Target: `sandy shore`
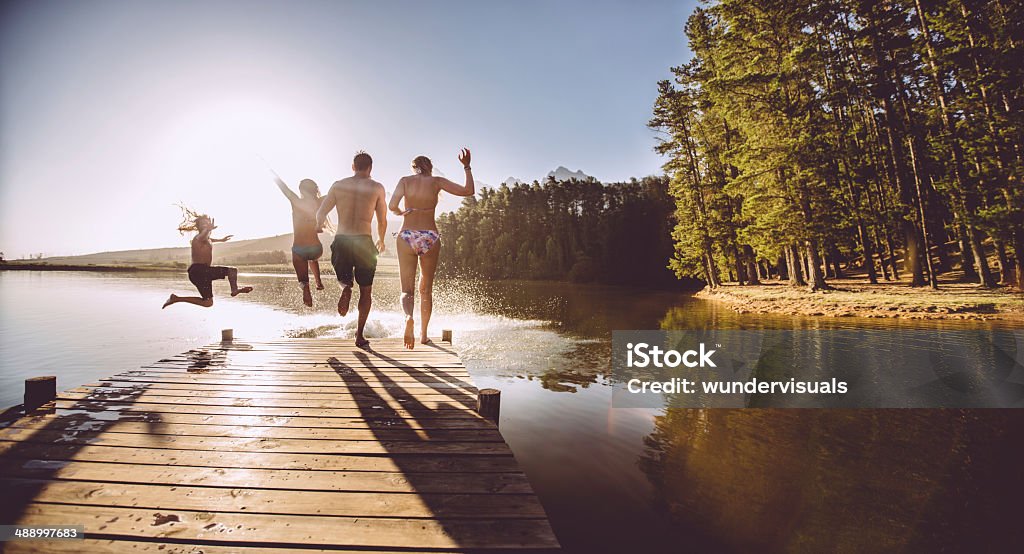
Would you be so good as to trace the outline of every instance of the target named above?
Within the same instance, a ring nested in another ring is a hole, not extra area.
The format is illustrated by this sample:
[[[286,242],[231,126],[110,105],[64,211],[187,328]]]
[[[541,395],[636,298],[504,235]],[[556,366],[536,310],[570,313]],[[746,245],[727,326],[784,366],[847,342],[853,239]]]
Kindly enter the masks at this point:
[[[929,319],[1016,320],[1024,324],[1024,294],[1007,288],[988,290],[973,284],[940,281],[939,290],[927,288],[912,288],[906,283],[887,283],[871,284],[865,279],[849,278],[828,281],[833,290],[813,292],[804,287],[793,287],[776,282],[754,286],[739,286],[735,284],[726,284],[713,291],[707,288],[697,293],[696,297],[720,302],[741,313],[767,313],[816,316]]]

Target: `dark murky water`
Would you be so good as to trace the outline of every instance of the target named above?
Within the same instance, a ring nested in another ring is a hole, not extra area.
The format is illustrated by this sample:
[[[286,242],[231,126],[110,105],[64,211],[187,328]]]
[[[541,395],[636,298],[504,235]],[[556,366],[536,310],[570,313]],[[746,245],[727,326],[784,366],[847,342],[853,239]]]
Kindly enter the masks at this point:
[[[991,325],[739,315],[685,294],[551,283],[475,283],[441,286],[435,296],[436,314],[432,330],[454,329],[455,342],[478,386],[503,389],[502,430],[542,500],[562,545],[574,552],[797,551],[1004,551],[1024,538],[1017,516],[1024,479],[1019,467],[1024,451],[1024,413],[1014,410],[647,410],[612,408],[608,378],[612,329],[777,329],[862,328],[895,333],[902,329],[979,329]],[[162,311],[158,308],[169,292],[186,293],[188,283],[180,275],[0,272],[0,405],[17,404],[23,377],[55,373],[65,389],[214,340],[221,328],[234,327],[237,337],[351,336],[355,320],[332,315],[337,287],[329,282],[314,311],[301,306],[297,287],[289,276],[248,276],[258,291],[243,299],[224,299],[225,287],[217,288],[217,305],[209,311],[182,305]],[[401,320],[396,277],[385,271],[378,277],[370,336],[397,336]]]

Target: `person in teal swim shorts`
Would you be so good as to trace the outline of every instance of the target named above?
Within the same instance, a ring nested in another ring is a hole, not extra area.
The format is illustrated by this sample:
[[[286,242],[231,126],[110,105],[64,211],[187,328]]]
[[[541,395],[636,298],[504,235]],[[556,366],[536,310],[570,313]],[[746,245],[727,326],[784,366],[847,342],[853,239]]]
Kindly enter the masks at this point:
[[[281,191],[290,202],[292,210],[293,232],[292,261],[302,292],[303,304],[312,308],[313,302],[309,279],[312,272],[318,290],[324,289],[320,274],[319,259],[323,253],[323,247],[318,236],[323,227],[317,224],[316,215],[322,201],[318,186],[312,179],[303,179],[299,184],[299,195],[295,194],[281,178],[275,174],[275,181]]]

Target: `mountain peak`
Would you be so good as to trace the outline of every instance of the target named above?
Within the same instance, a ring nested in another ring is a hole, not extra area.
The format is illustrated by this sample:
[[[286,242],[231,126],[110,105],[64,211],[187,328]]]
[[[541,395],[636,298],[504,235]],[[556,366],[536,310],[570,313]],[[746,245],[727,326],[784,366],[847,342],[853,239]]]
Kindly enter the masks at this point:
[[[585,180],[593,178],[582,171],[583,170],[572,171],[565,167],[560,165],[554,170],[547,174],[547,178],[552,178],[557,181],[566,181],[574,179],[579,180]]]

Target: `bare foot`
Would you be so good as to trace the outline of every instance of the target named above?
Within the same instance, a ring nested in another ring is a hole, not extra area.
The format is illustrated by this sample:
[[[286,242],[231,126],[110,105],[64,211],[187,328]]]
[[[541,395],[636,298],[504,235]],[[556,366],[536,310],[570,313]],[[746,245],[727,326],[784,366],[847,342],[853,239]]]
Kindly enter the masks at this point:
[[[302,293],[303,303],[308,307],[313,307],[313,302],[312,295],[308,284],[305,284],[302,288]]]
[[[420,340],[421,344],[425,344],[424,345],[433,343],[432,342],[432,340],[430,338],[426,337],[422,337]]]
[[[369,347],[370,346],[370,342],[364,337],[357,337],[355,343],[356,346],[364,349]]]
[[[239,289],[231,293],[231,296],[234,297],[240,294],[244,294],[252,292],[254,288],[250,286],[246,286],[246,287],[239,288]]]
[[[173,304],[177,302],[178,297],[174,294],[172,293],[164,304],[163,303],[162,309],[166,308],[168,306]]]
[[[413,349],[415,344],[414,333],[414,320],[411,318],[406,318],[406,325],[404,335],[404,346],[408,349]]]
[[[352,293],[352,287],[343,287],[342,293],[339,299],[337,308],[340,316],[345,316],[349,310]]]
[[[325,288],[323,284],[323,283],[318,281],[316,284],[316,289],[319,290],[324,290]]]

